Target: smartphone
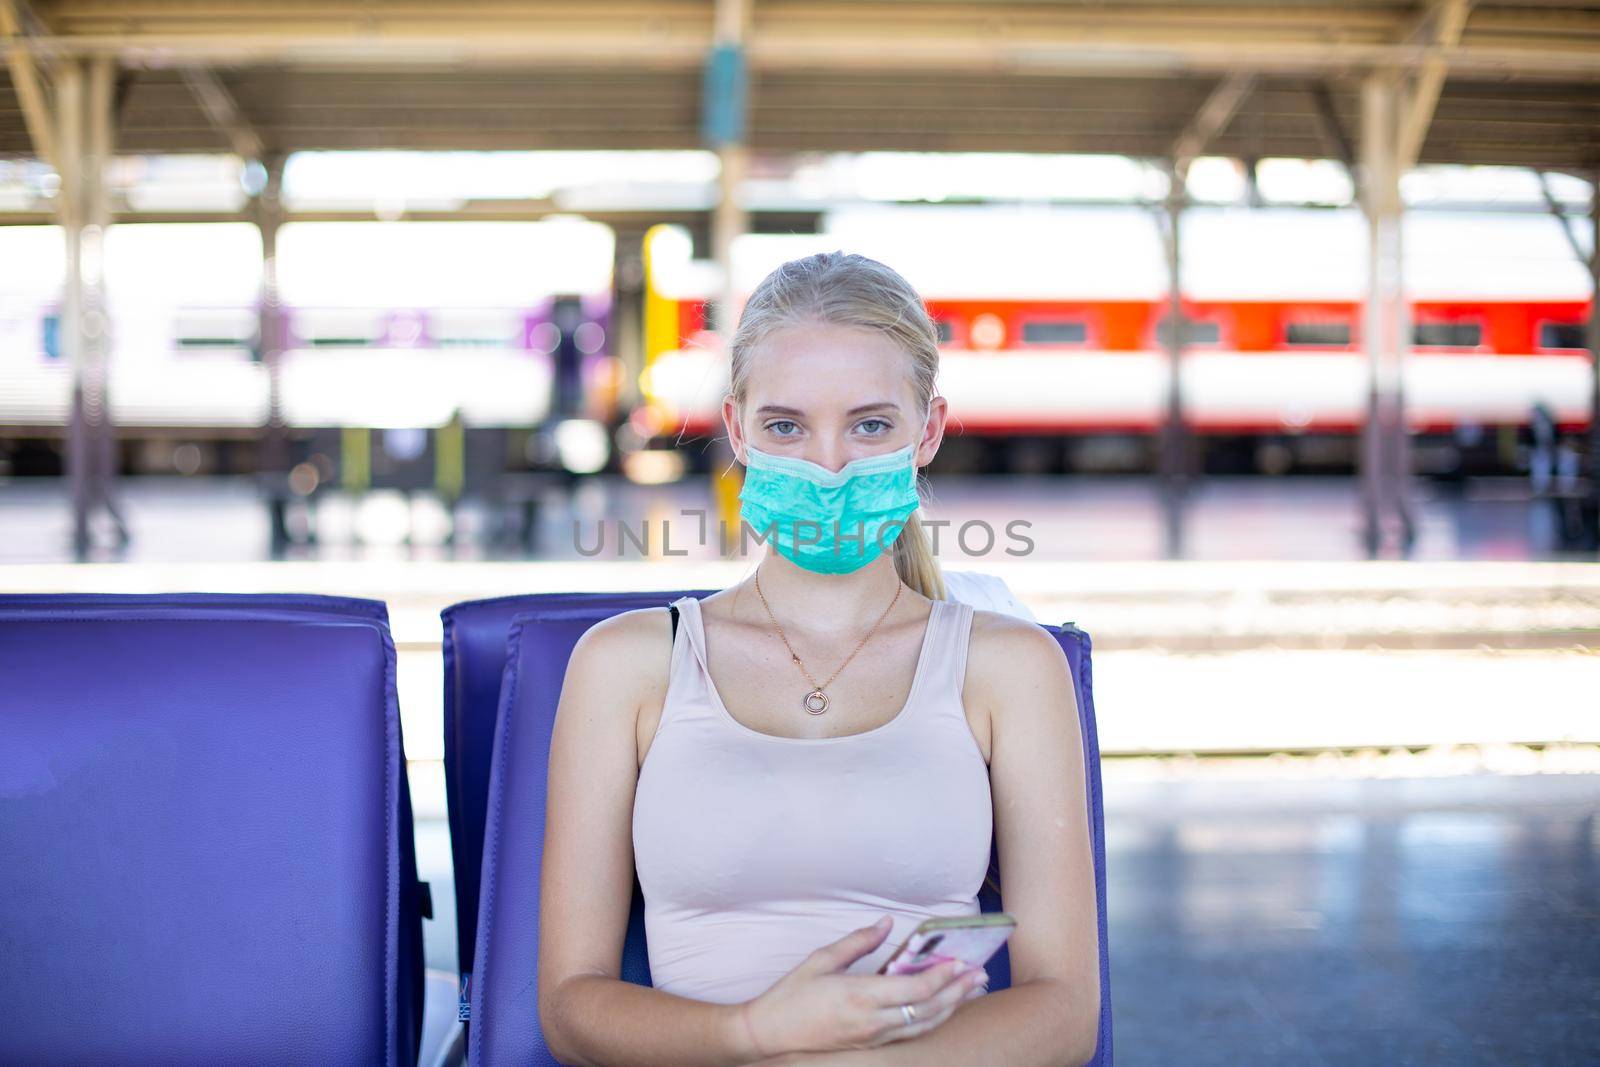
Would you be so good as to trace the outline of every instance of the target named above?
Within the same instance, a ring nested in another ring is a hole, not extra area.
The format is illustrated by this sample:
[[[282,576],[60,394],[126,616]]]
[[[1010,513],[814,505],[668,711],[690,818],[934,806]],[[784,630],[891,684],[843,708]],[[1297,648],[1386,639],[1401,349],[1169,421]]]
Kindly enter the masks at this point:
[[[878,973],[887,975],[914,974],[951,959],[959,959],[971,965],[981,967],[1003,946],[1016,926],[1016,920],[1004,912],[986,912],[975,915],[934,918],[923,921],[883,964]]]

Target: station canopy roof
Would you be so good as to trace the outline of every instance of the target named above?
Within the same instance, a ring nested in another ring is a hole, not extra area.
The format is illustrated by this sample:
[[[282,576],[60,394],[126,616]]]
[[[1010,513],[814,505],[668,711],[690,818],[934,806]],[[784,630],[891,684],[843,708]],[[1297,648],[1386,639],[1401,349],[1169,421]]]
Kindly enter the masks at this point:
[[[1358,142],[1361,78],[1380,67],[1425,81],[1429,65],[1445,74],[1417,162],[1530,166],[1590,175],[1600,163],[1600,5],[1536,1],[1431,4],[1388,0],[1113,3],[911,0],[751,0],[746,41],[749,94],[746,141],[754,151],[983,151],[1168,155],[1225,79],[1252,78],[1235,111],[1204,149],[1210,156],[1351,158]],[[702,72],[713,37],[713,0],[13,0],[0,0],[19,13],[22,34],[0,76],[0,156],[33,154],[12,74],[23,53],[44,70],[65,55],[113,55],[119,62],[116,147],[123,153],[217,152],[252,143],[276,152],[318,149],[625,149],[701,147]],[[220,87],[236,127],[220,126],[196,85]]]

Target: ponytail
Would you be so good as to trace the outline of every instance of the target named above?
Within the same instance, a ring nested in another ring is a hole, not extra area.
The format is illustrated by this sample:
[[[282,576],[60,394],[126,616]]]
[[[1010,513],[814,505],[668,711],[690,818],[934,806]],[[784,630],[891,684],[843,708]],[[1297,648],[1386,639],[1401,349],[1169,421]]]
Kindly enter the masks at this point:
[[[946,600],[946,590],[941,569],[934,554],[928,534],[921,521],[919,512],[913,512],[892,547],[895,566],[901,580],[915,591],[932,600]]]

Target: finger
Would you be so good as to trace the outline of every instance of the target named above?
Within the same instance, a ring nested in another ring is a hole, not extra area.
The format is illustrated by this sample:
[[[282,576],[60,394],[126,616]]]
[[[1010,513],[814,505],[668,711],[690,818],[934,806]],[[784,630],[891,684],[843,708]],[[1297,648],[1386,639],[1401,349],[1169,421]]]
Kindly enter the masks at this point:
[[[810,971],[826,973],[841,969],[877,948],[892,929],[892,921],[886,916],[875,923],[852,931],[836,941],[814,950],[800,965]]]
[[[924,1001],[913,1005],[914,1015],[918,1018],[929,1017],[942,1012],[947,1014],[955,1009],[968,995],[984,981],[986,974],[981,968],[964,973]]]
[[[929,998],[955,979],[965,965],[961,960],[946,960],[934,966],[913,974],[897,975],[874,975],[868,992],[879,1006],[895,1007],[904,1003],[914,1003]]]
[[[918,1036],[942,1024],[953,1013],[955,1005],[947,1005],[937,1009],[925,1005],[913,1006],[914,1018],[910,1023],[905,1022],[904,1013],[897,1007],[893,1009],[893,1022],[881,1031],[878,1043],[885,1044]]]
[[[927,1030],[947,1019],[972,990],[979,988],[986,977],[986,973],[979,969],[965,973],[949,982],[924,999],[899,1003],[877,1009],[875,1013],[880,1032],[888,1040],[899,1040]],[[910,1007],[910,1020],[903,1004]]]
[[[980,969],[972,974],[963,976],[964,983],[954,983],[960,987],[960,991],[956,994],[955,1001],[956,1006],[988,993],[988,976],[986,971]]]

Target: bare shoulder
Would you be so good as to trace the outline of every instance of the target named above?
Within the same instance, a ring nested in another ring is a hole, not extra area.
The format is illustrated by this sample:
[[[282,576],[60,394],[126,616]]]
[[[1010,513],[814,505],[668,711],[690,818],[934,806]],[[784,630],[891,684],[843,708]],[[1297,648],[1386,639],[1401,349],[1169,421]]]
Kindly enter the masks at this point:
[[[590,653],[601,652],[607,653],[632,650],[644,651],[648,644],[662,637],[670,637],[670,619],[667,607],[647,607],[627,610],[605,618],[589,627],[580,639],[579,646]]]
[[[574,648],[567,669],[567,685],[605,693],[609,699],[627,699],[636,707],[646,704],[654,694],[665,691],[671,656],[671,625],[667,607],[652,607],[627,610],[597,622],[585,631]]]
[[[965,695],[980,702],[996,724],[1014,709],[1077,709],[1070,664],[1056,638],[1040,624],[1005,613],[974,609],[969,645]]]

